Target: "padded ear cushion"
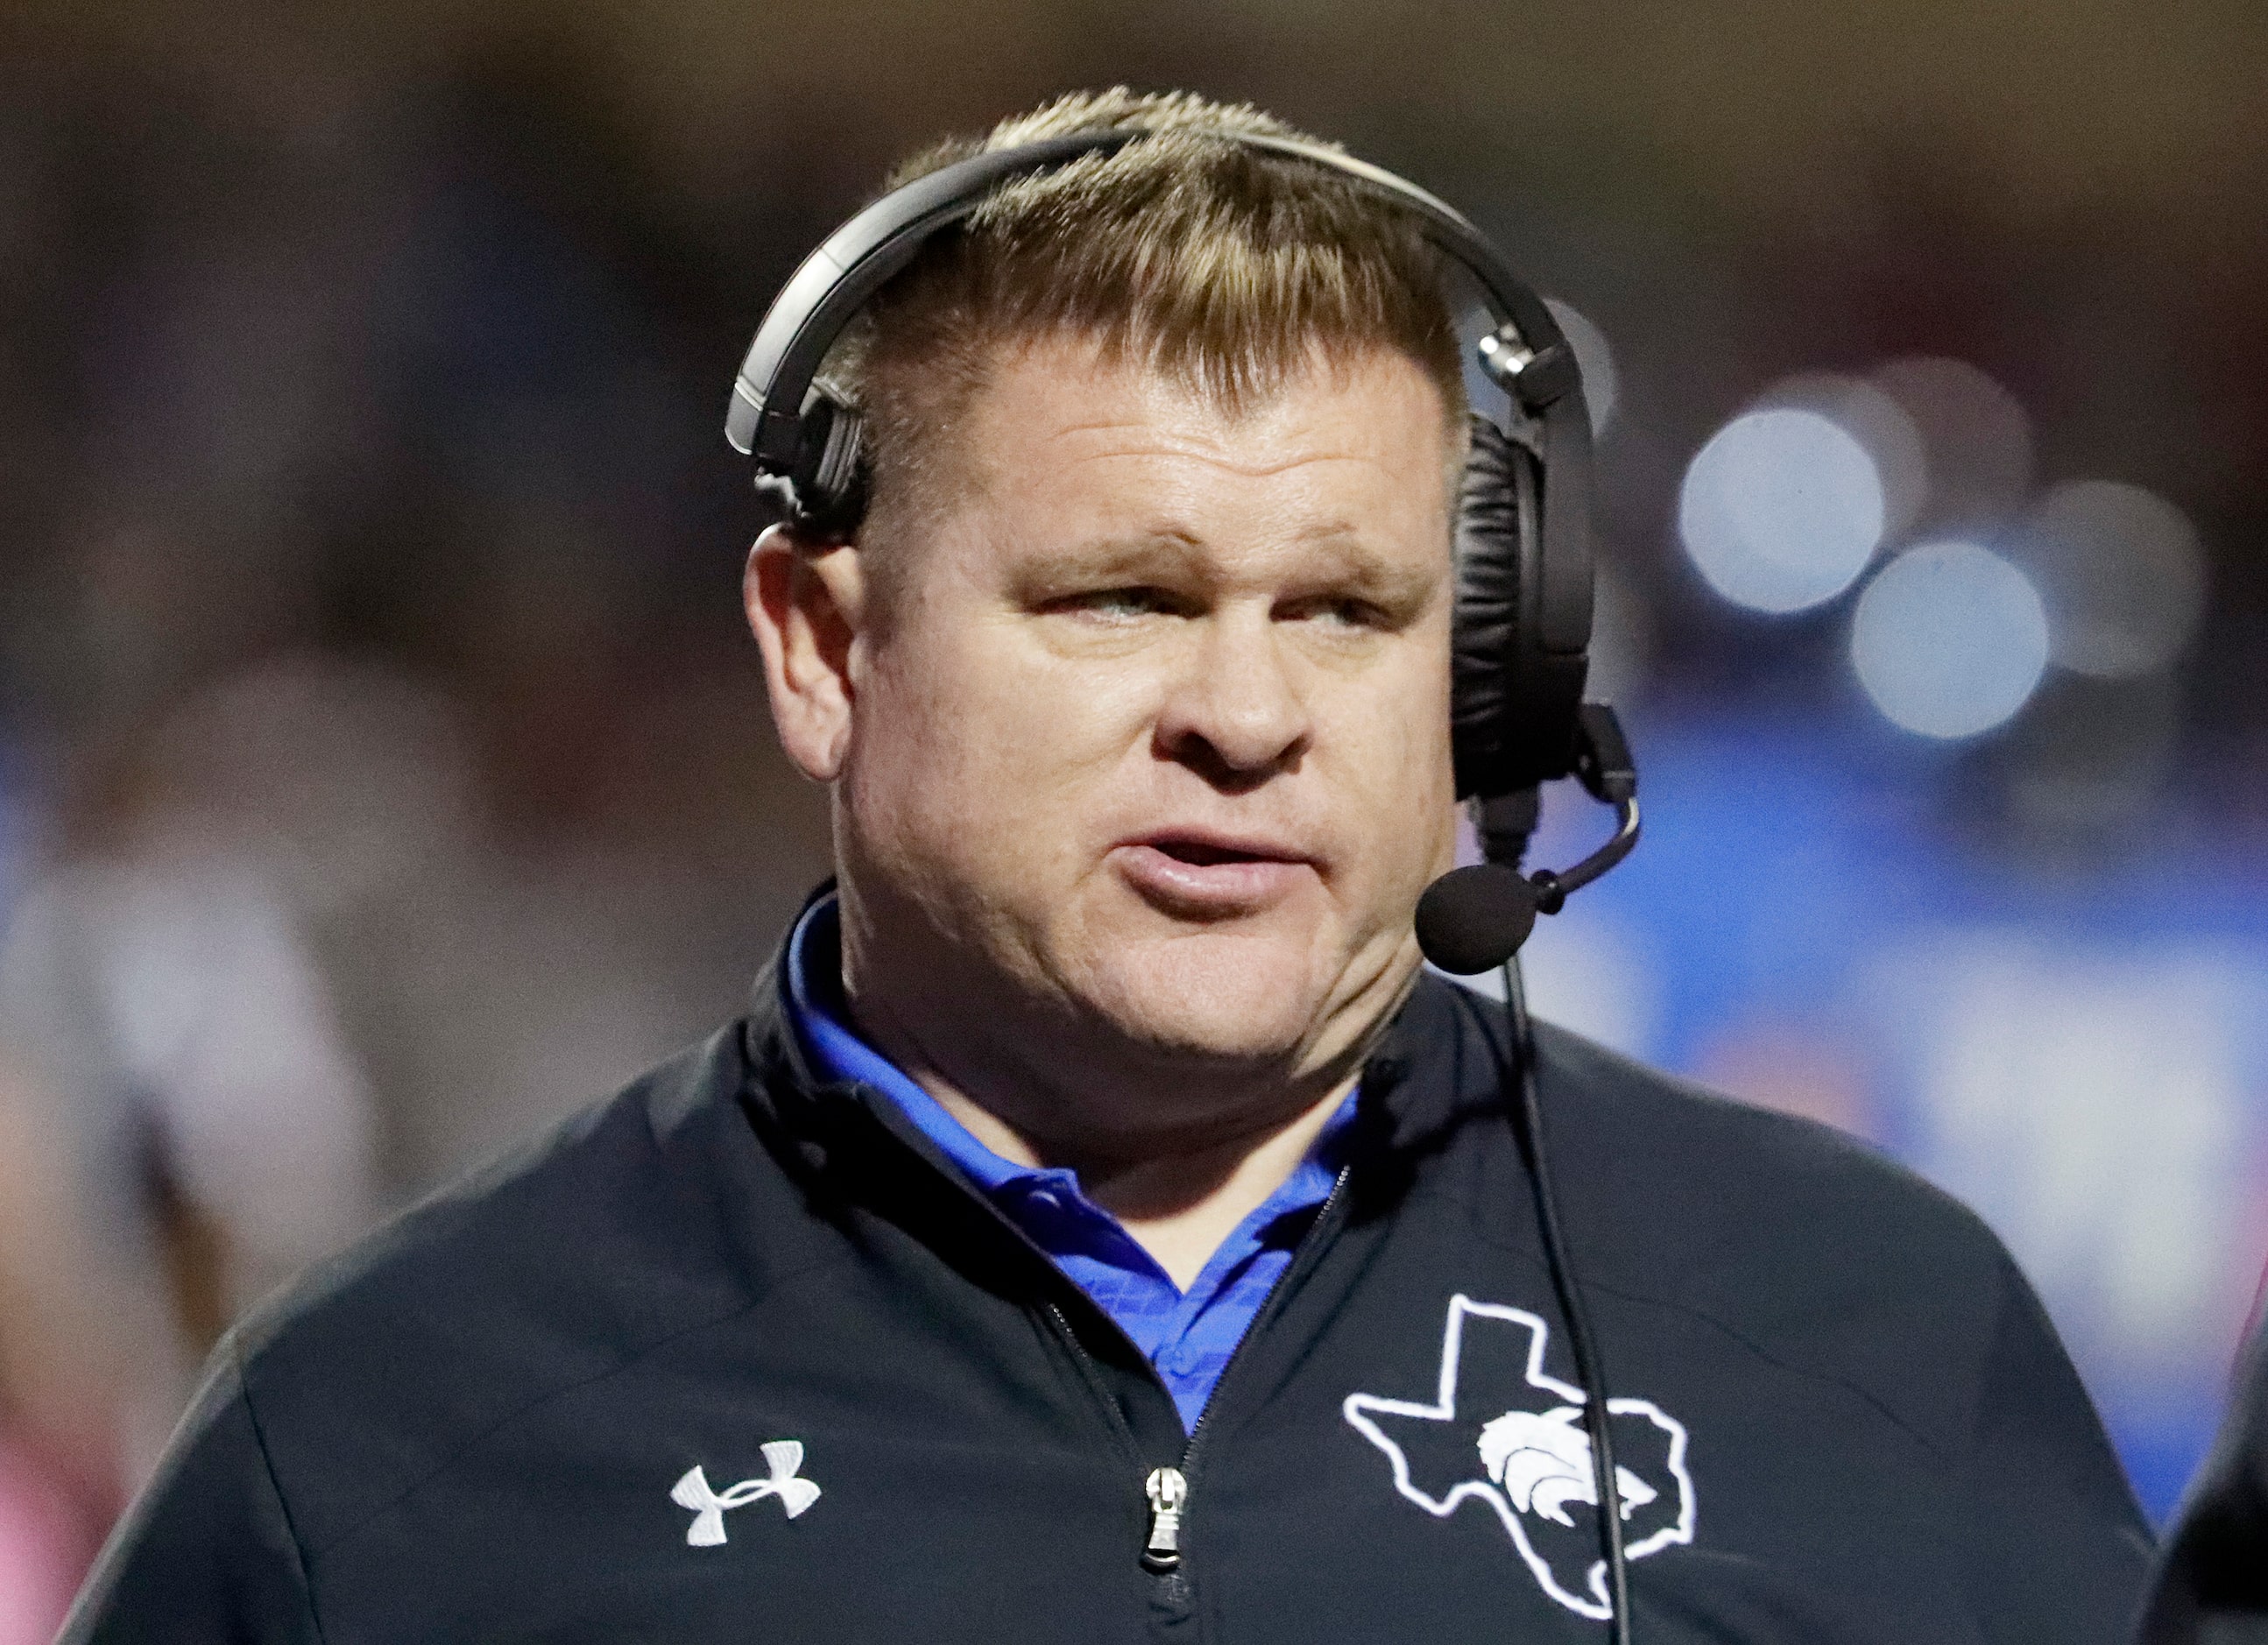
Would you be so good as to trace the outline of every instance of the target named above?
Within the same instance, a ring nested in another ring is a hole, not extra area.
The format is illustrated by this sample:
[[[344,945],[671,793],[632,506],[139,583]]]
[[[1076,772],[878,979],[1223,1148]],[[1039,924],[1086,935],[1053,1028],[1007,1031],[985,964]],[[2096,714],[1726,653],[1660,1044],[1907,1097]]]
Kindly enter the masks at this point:
[[[798,529],[817,537],[842,539],[856,531],[867,501],[867,466],[863,448],[863,419],[859,414],[816,384],[807,394],[802,409],[794,465],[785,475],[758,475],[757,486],[780,500],[787,517]]]
[[[1453,627],[1453,737],[1458,797],[1493,797],[1564,776],[1572,769],[1575,731],[1587,665],[1586,654],[1546,651],[1539,632],[1538,595],[1543,584],[1542,468],[1533,452],[1477,413],[1472,416],[1470,447],[1461,485],[1454,538],[1455,601]]]

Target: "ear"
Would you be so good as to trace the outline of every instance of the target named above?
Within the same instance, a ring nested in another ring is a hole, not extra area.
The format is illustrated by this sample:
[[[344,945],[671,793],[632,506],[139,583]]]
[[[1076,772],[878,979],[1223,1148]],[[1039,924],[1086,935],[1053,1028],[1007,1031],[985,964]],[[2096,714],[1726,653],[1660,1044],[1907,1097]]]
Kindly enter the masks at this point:
[[[813,780],[830,782],[840,774],[849,750],[856,693],[852,657],[864,623],[865,593],[858,549],[847,545],[808,542],[781,525],[762,533],[751,550],[743,581],[746,614],[762,653],[770,701],[777,732],[791,760]]]

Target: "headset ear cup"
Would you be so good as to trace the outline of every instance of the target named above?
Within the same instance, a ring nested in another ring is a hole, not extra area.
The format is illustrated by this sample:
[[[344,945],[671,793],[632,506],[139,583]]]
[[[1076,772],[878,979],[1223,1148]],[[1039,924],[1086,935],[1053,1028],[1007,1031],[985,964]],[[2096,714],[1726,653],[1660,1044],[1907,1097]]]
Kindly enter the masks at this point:
[[[861,414],[816,385],[804,401],[794,471],[789,475],[790,518],[798,529],[816,535],[843,538],[855,530],[866,505],[867,474]]]
[[[1542,534],[1543,471],[1535,454],[1488,418],[1473,415],[1469,451],[1462,480],[1454,535],[1455,600],[1453,625],[1453,744],[1458,797],[1495,797],[1564,776],[1572,767],[1576,723],[1586,666],[1585,654],[1547,651],[1539,631],[1538,600],[1547,547]],[[1557,551],[1585,553],[1587,543]]]

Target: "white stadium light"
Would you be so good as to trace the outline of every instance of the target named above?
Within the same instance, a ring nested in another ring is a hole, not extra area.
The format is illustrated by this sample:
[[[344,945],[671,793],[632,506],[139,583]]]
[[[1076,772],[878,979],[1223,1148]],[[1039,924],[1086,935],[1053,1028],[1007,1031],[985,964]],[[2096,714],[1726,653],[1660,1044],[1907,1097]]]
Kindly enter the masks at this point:
[[[1930,483],[1926,518],[1942,526],[1959,527],[1999,519],[2020,505],[2031,483],[2035,447],[2030,417],[2006,386],[1967,361],[1941,357],[1910,357],[1889,362],[1873,373],[1872,382],[1895,401],[1921,436]]]
[[[1857,601],[1851,644],[1852,660],[1863,687],[1883,714],[1899,726],[1924,736],[1949,739],[1976,736],[2007,721],[2024,705],[2043,674],[2050,655],[2050,628],[2042,599],[2024,573],[2002,557],[1970,542],[1953,540],[1924,544],[1898,555],[1874,577]]]
[[[1842,592],[1861,574],[1882,539],[1888,513],[1882,478],[1865,444],[1839,423],[1815,410],[1768,406],[1737,415],[1692,459],[1681,488],[1679,525],[1683,544],[1705,577],[1725,598],[1750,609],[1784,613],[1815,606]]]
[[[2051,616],[2055,663],[2077,672],[2104,679],[2131,678],[2162,669],[2183,649],[2204,613],[2206,569],[2196,531],[2182,510],[2158,495],[2133,485],[2105,481],[2080,481],[2053,488],[2029,513],[2021,533],[2025,564],[2036,578]]]
[[[1804,371],[1779,380],[1758,398],[1757,407],[1786,407],[1816,412],[1840,426],[1861,444],[1874,462],[1885,497],[1884,540],[1896,541],[1912,526],[1928,501],[1929,488],[1926,443],[1919,430],[1901,405],[1879,386],[1864,378],[1828,371]]]

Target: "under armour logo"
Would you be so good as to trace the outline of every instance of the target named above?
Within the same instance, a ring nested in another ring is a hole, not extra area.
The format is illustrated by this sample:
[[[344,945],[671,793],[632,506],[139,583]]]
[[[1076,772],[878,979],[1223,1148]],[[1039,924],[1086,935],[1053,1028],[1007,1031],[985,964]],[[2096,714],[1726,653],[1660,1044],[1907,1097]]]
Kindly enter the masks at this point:
[[[715,1546],[726,1543],[724,1513],[770,1495],[778,1498],[788,1518],[794,1519],[812,1506],[821,1494],[821,1487],[799,1476],[805,1448],[799,1440],[766,1442],[760,1448],[769,1472],[767,1479],[741,1480],[719,1494],[711,1487],[702,1466],[696,1465],[678,1480],[671,1492],[672,1501],[696,1514],[685,1540],[693,1546]]]

